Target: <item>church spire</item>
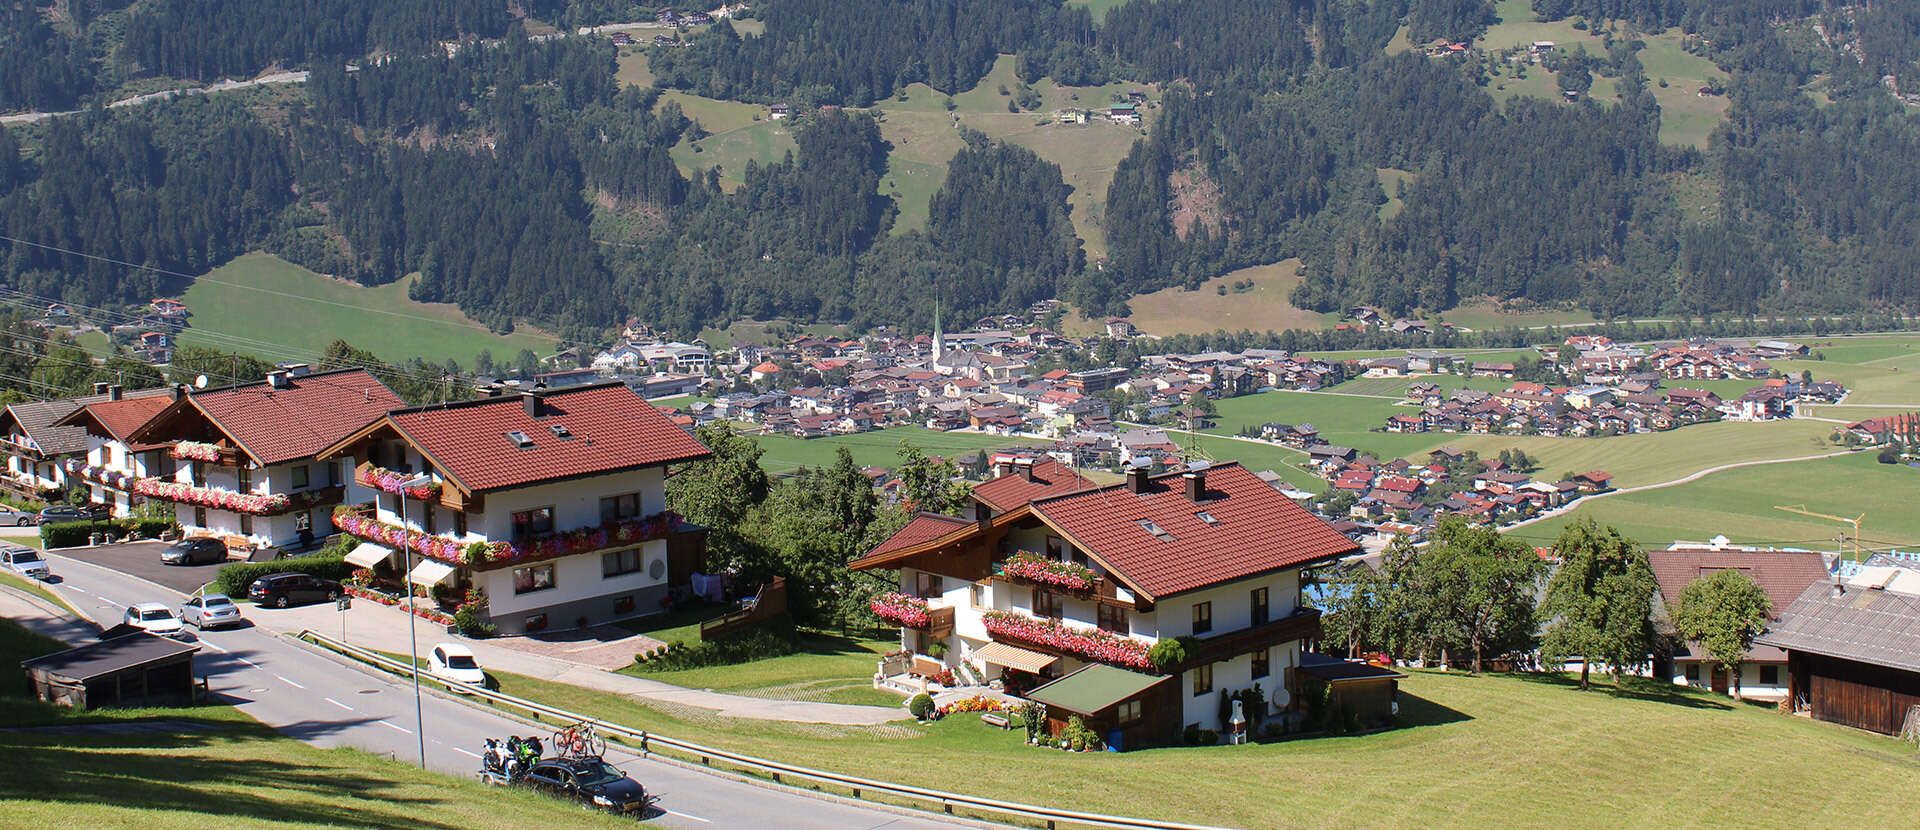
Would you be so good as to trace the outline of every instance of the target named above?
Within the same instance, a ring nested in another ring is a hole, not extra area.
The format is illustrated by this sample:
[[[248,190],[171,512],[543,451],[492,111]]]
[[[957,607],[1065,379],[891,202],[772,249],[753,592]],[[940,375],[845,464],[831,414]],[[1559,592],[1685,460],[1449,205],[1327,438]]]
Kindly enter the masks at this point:
[[[938,283],[936,279],[934,295],[934,322],[932,348],[932,360],[937,364],[944,351],[944,336],[941,321],[941,309]]]

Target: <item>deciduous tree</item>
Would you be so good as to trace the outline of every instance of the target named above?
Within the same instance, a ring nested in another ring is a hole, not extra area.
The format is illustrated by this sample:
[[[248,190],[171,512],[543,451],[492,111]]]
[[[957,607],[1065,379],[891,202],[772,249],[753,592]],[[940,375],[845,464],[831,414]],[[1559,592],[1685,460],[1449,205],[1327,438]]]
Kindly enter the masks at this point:
[[[1735,699],[1741,698],[1740,670],[1754,641],[1766,626],[1772,604],[1765,592],[1749,577],[1737,570],[1725,569],[1695,580],[1684,588],[1674,618],[1675,627],[1689,640],[1698,642],[1715,661],[1725,667],[1732,679],[1732,694]]]
[[[1550,581],[1541,611],[1549,621],[1540,651],[1547,660],[1558,663],[1571,656],[1582,657],[1580,688],[1589,689],[1590,668],[1595,660],[1607,661],[1617,682],[1623,668],[1644,663],[1651,644],[1651,599],[1657,585],[1647,558],[1637,543],[1610,527],[1602,528],[1588,518],[1567,526],[1553,546],[1562,563]]]

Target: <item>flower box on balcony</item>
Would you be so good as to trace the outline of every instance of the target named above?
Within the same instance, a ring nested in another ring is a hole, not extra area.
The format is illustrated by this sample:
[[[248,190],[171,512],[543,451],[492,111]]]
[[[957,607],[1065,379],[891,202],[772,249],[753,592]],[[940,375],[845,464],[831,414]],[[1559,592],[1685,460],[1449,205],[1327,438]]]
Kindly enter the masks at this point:
[[[679,524],[679,516],[670,510],[648,517],[558,533],[516,543],[501,541],[462,541],[443,535],[429,534],[378,520],[370,507],[344,505],[334,511],[333,520],[336,527],[354,537],[395,548],[410,548],[424,556],[451,564],[477,566],[513,564],[555,558],[612,547],[646,542],[669,536]]]
[[[1040,647],[1087,660],[1143,671],[1151,671],[1154,667],[1148,656],[1149,646],[1144,642],[1095,629],[1070,628],[1057,620],[1032,617],[1010,612],[992,611],[984,615],[983,621],[988,634],[995,640]]]
[[[874,598],[870,603],[870,607],[875,616],[884,622],[910,629],[927,629],[931,624],[931,619],[925,599],[894,592],[889,592]]]
[[[210,443],[183,440],[175,443],[171,449],[171,453],[174,458],[215,463],[219,463],[223,457],[223,450],[220,446]]]
[[[1008,578],[1076,593],[1087,593],[1092,591],[1098,583],[1098,577],[1089,567],[1073,562],[1052,560],[1030,551],[1020,551],[1013,554],[998,565],[998,572]]]
[[[383,492],[424,501],[438,498],[443,486],[438,482],[430,482],[426,484],[409,487],[404,485],[417,475],[390,470],[367,463],[356,467],[355,478],[358,483]]]

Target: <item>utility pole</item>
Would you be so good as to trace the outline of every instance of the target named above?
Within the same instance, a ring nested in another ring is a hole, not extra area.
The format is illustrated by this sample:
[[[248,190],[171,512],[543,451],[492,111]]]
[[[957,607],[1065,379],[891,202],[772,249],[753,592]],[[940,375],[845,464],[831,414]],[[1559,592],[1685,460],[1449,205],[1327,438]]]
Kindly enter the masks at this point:
[[[1861,536],[1861,524],[1866,514],[1864,513],[1852,518],[1815,512],[1807,509],[1804,505],[1789,505],[1785,506],[1775,506],[1775,509],[1810,517],[1829,520],[1852,525],[1852,537],[1842,537],[1843,553],[1850,540],[1853,561],[1864,561],[1864,552],[1860,542]]]

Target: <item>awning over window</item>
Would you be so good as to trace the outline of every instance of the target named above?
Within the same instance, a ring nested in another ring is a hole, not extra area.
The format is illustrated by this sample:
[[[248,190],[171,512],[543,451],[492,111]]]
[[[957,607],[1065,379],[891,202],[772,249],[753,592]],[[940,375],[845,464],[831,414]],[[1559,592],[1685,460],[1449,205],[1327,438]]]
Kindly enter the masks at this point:
[[[373,543],[361,543],[344,557],[346,562],[361,568],[370,568],[391,555],[392,549]]]
[[[409,573],[409,581],[418,585],[430,587],[447,581],[455,572],[455,567],[433,560],[423,560]]]
[[[1039,673],[1058,661],[1058,657],[1015,647],[1004,643],[991,642],[973,653],[985,662],[1030,673]]]

